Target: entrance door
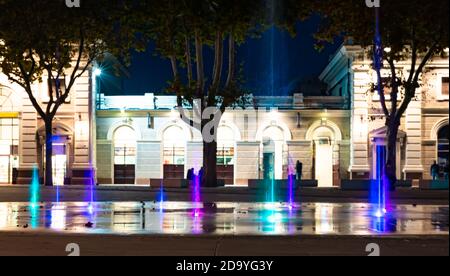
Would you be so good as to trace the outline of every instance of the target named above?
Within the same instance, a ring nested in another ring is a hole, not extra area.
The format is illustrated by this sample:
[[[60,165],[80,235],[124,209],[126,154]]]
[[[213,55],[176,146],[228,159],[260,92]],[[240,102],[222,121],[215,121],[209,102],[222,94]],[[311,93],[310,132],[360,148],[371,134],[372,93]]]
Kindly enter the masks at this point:
[[[53,181],[55,186],[61,186],[65,184],[66,175],[67,169],[67,164],[66,145],[64,144],[53,144],[52,168],[53,170]]]
[[[135,172],[137,144],[135,131],[129,126],[122,126],[115,131],[114,138],[115,155],[114,160],[114,184],[127,184],[125,185],[135,184],[135,178],[136,172]]]
[[[315,168],[315,175],[318,182],[318,186],[323,188],[326,187],[333,187],[333,148],[329,139],[320,139],[316,141]]]
[[[273,153],[264,153],[263,160],[264,179],[269,180],[271,180],[275,178],[275,154]]]
[[[67,151],[67,142],[68,138],[65,136],[53,136],[54,141],[58,141],[53,143],[52,148],[52,168],[53,186],[62,186],[66,184],[67,172],[67,168],[68,168],[67,164],[68,160]],[[45,148],[45,144],[42,148],[42,156],[45,156],[46,146]],[[45,173],[45,163],[42,159],[42,167]]]

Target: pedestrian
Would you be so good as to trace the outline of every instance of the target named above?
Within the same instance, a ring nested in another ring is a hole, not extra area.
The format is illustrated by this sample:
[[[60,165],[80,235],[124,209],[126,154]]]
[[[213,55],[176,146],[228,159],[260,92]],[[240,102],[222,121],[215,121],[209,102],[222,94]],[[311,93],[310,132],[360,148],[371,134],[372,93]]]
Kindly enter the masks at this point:
[[[299,161],[298,160],[296,166],[297,180],[300,181],[301,181],[303,172],[303,163]]]
[[[200,183],[200,185],[202,185],[204,181],[203,182],[204,178],[204,169],[202,166],[201,169],[199,171],[199,175],[198,175]]]
[[[434,181],[439,180],[439,175],[440,167],[435,160],[434,162],[430,169],[430,173],[432,177],[433,182]]]
[[[194,179],[194,169],[192,168],[188,170],[187,173],[187,180],[189,181],[193,181]]]

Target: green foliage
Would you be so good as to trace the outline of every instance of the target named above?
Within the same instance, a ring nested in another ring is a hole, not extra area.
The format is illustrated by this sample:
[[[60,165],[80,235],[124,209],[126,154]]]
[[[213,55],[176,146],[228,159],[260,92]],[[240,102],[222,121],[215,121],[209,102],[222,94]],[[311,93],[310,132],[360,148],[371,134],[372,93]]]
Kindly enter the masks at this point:
[[[230,51],[227,56],[228,61],[233,60],[232,64],[224,65],[224,45],[226,41],[237,44],[243,43],[247,37],[260,32],[263,26],[265,0],[240,1],[236,0],[176,0],[160,1],[154,0],[134,3],[133,23],[135,30],[143,35],[148,40],[155,42],[158,54],[171,61],[174,78],[171,82],[168,91],[176,93],[180,99],[180,103],[192,103],[195,98],[209,97],[205,101],[205,105],[213,106],[230,106],[244,93],[239,89],[238,80],[235,73],[235,51]],[[216,56],[214,64],[213,76],[209,78],[205,77],[205,65],[203,61],[203,54],[207,47],[214,50]],[[224,67],[227,67],[228,78],[230,81],[225,82],[223,77]],[[211,81],[211,86],[205,89],[204,85],[207,81]]]
[[[52,119],[60,106],[65,102],[76,79],[82,75],[92,64],[96,60],[100,59],[107,51],[119,56],[127,54],[131,42],[124,43],[123,36],[130,36],[125,29],[120,28],[120,21],[122,17],[120,1],[103,0],[91,1],[84,1],[80,8],[68,8],[64,1],[50,0],[33,1],[29,0],[3,0],[0,4],[0,11],[7,11],[0,14],[0,64],[1,72],[7,76],[13,82],[17,83],[25,89],[38,112],[44,120]],[[35,82],[43,82],[43,75],[49,76],[46,81],[54,80],[58,85],[60,77],[69,79],[64,88],[59,87],[54,91],[48,91],[51,98],[46,108],[41,106],[34,97],[31,84]]]
[[[411,52],[404,46],[411,46],[414,41],[418,51],[422,53],[427,52],[431,46],[436,45],[436,53],[441,53],[449,44],[449,0],[436,0],[432,1],[422,0],[411,0],[407,1],[381,1],[380,16],[380,31],[384,45],[389,46],[392,50],[389,56],[397,60],[411,57]],[[315,0],[315,9],[321,13],[325,19],[319,31],[316,36],[319,42],[324,41],[332,41],[337,35],[343,35],[353,40],[355,44],[359,44],[363,46],[369,46],[373,45],[375,25],[375,9],[366,7],[365,1],[359,0]]]

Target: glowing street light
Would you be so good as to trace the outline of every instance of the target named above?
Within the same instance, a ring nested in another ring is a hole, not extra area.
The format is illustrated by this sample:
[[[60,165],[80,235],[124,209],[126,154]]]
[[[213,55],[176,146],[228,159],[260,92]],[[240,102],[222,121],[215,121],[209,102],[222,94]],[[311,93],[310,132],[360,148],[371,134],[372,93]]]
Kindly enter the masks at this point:
[[[93,73],[95,77],[97,77],[101,76],[102,72],[103,71],[99,68],[95,68],[97,69],[94,69]]]

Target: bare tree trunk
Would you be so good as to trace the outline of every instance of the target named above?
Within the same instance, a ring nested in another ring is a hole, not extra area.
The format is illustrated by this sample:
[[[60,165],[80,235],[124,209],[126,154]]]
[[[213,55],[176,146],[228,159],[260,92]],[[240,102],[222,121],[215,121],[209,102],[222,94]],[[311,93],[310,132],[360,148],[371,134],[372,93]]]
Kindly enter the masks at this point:
[[[45,186],[53,186],[53,173],[52,175],[53,169],[52,163],[53,147],[53,143],[52,120],[50,119],[46,119],[45,122],[45,175]]]
[[[395,185],[398,179],[397,178],[397,140],[399,131],[400,121],[394,120],[389,122],[387,132],[387,158],[385,166],[385,170],[386,178],[389,181],[388,186],[390,190],[395,189]]]
[[[203,142],[203,155],[204,179],[202,179],[204,188],[205,187],[217,187],[217,141],[210,142],[212,143]]]

